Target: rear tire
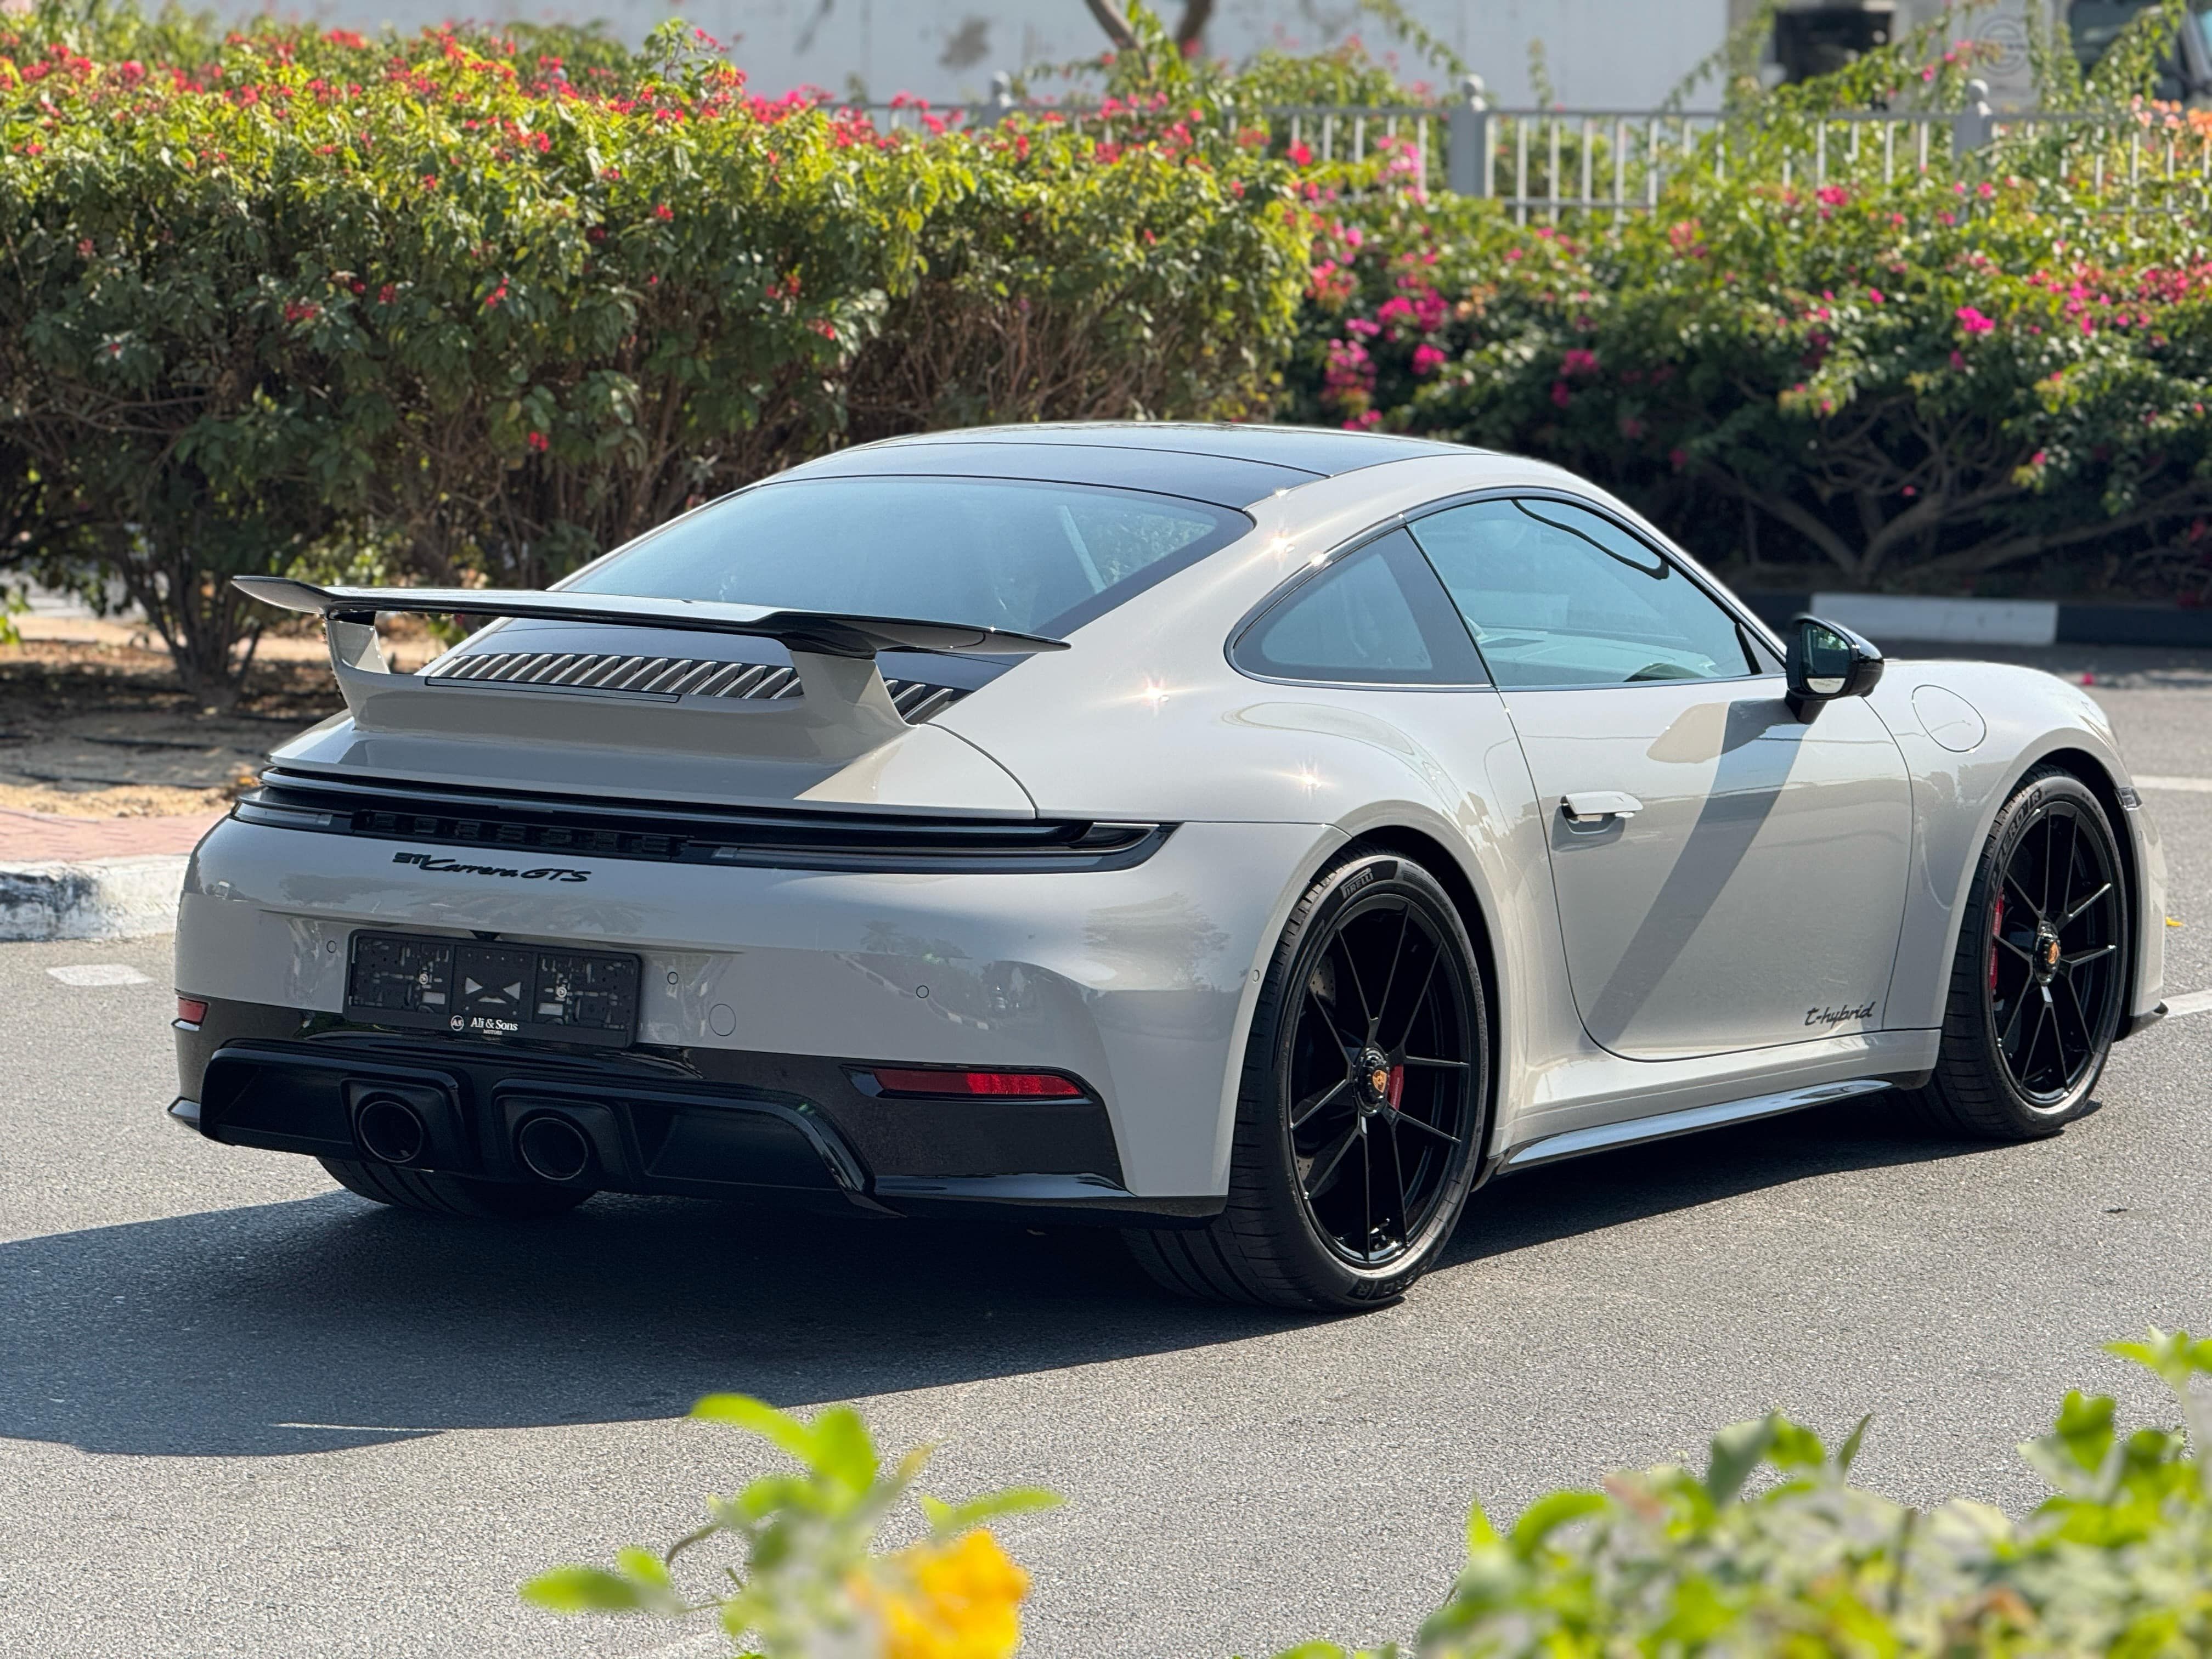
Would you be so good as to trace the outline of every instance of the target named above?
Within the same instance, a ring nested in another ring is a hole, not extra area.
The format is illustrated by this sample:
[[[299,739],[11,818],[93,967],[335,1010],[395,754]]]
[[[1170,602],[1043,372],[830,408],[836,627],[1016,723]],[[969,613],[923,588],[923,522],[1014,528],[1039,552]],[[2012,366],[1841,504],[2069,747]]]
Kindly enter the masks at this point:
[[[569,1212],[593,1194],[586,1188],[478,1180],[443,1172],[418,1170],[376,1163],[323,1158],[319,1160],[331,1176],[353,1193],[378,1203],[437,1215],[481,1219],[532,1219],[549,1218]]]
[[[1135,1259],[1164,1288],[1194,1298],[1312,1310],[1359,1310],[1397,1301],[1449,1243],[1475,1180],[1487,1121],[1489,1051],[1484,988],[1468,933],[1448,893],[1423,867],[1393,854],[1356,854],[1322,874],[1294,908],[1262,985],[1246,1051],[1225,1211],[1202,1229],[1133,1231],[1126,1235]]]
[[[1999,812],[1983,850],[1962,922],[1947,1006],[1938,1063],[1928,1084],[1908,1097],[1926,1121],[1943,1132],[1990,1139],[2023,1140],[2052,1136],[2085,1111],[2107,1058],[2124,1010],[2130,939],[2124,872],[2110,819],[2094,793],[2077,776],[2053,766],[2032,771]]]

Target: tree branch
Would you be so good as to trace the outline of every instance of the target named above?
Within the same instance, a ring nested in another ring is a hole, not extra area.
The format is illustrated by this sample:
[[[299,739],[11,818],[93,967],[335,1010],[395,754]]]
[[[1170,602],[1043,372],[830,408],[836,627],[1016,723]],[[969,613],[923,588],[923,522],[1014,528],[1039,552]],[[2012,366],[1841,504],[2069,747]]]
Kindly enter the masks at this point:
[[[1753,491],[1729,473],[1715,472],[1735,494],[1753,507],[1771,514],[1786,526],[1799,532],[1826,555],[1849,577],[1859,576],[1859,561],[1845,541],[1814,514],[1783,495]]]
[[[1139,41],[1130,25],[1112,0],[1085,0],[1086,6],[1106,33],[1116,51],[1134,52],[1139,49]]]

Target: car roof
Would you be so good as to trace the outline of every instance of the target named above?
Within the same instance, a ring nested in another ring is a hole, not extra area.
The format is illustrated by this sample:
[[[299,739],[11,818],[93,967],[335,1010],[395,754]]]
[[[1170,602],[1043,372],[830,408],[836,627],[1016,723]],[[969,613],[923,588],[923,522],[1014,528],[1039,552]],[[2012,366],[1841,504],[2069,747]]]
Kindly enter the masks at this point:
[[[931,474],[1024,478],[1147,489],[1237,507],[1320,478],[1417,456],[1472,453],[1467,447],[1431,440],[1317,428],[1220,422],[1091,422],[988,427],[912,434],[843,450],[782,475],[786,478]]]

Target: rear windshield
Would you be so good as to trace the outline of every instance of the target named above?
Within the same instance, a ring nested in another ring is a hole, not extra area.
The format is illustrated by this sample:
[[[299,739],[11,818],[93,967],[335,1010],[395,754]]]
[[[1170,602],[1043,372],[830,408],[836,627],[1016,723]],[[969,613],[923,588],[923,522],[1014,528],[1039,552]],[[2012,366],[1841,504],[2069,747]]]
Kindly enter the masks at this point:
[[[696,511],[597,562],[566,585],[570,591],[714,601],[969,623],[1055,636],[1084,623],[1243,534],[1252,521],[1236,511],[1178,498],[1075,484],[960,477],[848,477],[761,484]]]

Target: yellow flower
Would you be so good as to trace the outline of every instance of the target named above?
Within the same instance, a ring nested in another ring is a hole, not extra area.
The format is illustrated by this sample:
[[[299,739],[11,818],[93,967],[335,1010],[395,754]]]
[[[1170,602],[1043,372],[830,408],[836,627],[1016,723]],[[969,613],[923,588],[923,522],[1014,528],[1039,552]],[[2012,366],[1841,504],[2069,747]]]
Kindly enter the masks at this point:
[[[885,1559],[875,1575],[856,1575],[850,1583],[854,1600],[875,1616],[882,1633],[881,1659],[1011,1659],[1020,1642],[1018,1607],[1026,1594],[1029,1576],[1005,1553],[989,1531],[978,1529],[950,1544],[920,1544]]]

